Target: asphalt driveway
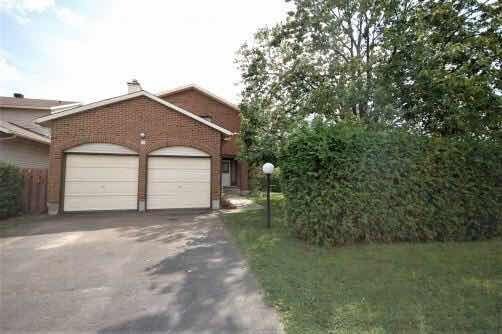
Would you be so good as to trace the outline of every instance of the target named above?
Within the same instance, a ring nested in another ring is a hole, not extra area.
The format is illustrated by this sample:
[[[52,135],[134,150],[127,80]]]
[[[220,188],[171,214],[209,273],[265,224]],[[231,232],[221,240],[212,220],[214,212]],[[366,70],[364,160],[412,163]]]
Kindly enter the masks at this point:
[[[253,276],[248,271],[245,263],[232,243],[227,237],[218,214],[211,213],[187,214],[157,213],[153,214],[124,213],[120,214],[94,214],[48,217],[14,227],[0,233],[0,332],[7,332],[126,332],[130,333],[153,332],[185,333],[282,333],[276,313],[263,303],[262,295]]]

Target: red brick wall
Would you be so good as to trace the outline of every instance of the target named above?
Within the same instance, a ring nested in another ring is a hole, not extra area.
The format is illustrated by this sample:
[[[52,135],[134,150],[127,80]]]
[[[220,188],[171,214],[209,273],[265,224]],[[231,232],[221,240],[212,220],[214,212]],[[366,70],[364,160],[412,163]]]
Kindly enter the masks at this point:
[[[240,113],[234,109],[214,99],[195,89],[189,89],[165,96],[160,97],[199,116],[211,116],[213,122],[218,125],[233,132],[239,132],[240,128]],[[229,141],[224,141],[222,147],[222,155],[233,156],[238,155],[238,146],[236,142],[236,135]]]
[[[211,155],[212,163],[212,179],[211,200],[220,199],[221,142],[222,138],[220,132],[145,97],[140,97],[121,102],[52,121],[52,142],[50,151],[49,172],[48,203],[61,203],[60,192],[64,155],[63,150],[86,143],[110,143],[125,146],[139,153],[140,159],[140,171],[138,195],[140,200],[145,200],[146,183],[146,157],[149,152],[167,146],[190,146],[201,150]],[[146,135],[146,145],[140,145],[140,135],[143,131]]]

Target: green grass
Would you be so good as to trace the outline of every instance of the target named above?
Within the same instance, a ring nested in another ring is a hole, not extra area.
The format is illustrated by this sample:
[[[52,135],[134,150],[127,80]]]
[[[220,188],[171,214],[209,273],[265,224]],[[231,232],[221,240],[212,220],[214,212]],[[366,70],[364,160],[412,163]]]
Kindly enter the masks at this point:
[[[291,235],[285,227],[281,195],[273,194],[273,228],[268,230],[265,226],[265,216],[263,211],[251,211],[225,215],[224,220],[265,291],[267,301],[279,310],[288,333],[494,333],[502,333],[502,240],[495,240],[482,242],[367,244],[328,249],[309,245]]]

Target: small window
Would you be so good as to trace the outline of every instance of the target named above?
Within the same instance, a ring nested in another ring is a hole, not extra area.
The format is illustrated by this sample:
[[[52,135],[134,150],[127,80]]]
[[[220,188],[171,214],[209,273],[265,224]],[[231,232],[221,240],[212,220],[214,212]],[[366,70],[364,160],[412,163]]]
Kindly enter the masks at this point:
[[[203,116],[200,117],[204,119],[207,121],[212,122],[212,117],[207,115]]]
[[[226,160],[222,161],[222,171],[220,172],[225,173],[229,173],[230,171],[230,162],[228,160],[224,161]]]

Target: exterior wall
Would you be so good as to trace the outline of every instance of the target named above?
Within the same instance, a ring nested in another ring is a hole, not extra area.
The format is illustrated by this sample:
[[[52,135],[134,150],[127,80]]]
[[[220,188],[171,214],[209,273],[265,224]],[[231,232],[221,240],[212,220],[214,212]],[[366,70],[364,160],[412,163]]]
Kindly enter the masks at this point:
[[[215,124],[219,125],[237,134],[240,130],[240,112],[239,112],[193,88],[160,97],[165,100],[191,112],[199,116],[210,116]],[[224,140],[222,146],[222,156],[232,158],[238,155],[239,149],[237,142],[237,135],[230,140]],[[248,172],[247,163],[239,161],[238,166],[239,170],[238,173],[239,177],[237,181],[237,184],[243,192],[248,190]]]
[[[194,89],[189,89],[162,97],[165,100],[191,112],[199,116],[209,116],[212,118],[212,122],[224,128],[233,132],[239,132],[240,126],[240,113],[224,104]],[[236,135],[229,141],[224,141],[222,147],[222,154],[225,156],[234,156],[238,154],[238,146],[236,142]]]
[[[203,151],[211,155],[211,201],[219,201],[220,195],[221,141],[222,136],[219,132],[180,113],[169,109],[162,105],[145,97],[137,98],[98,108],[63,118],[54,120],[51,127],[52,131],[52,142],[50,152],[49,180],[48,193],[49,210],[53,211],[61,206],[60,190],[62,186],[64,154],[65,150],[78,145],[89,143],[106,143],[122,145],[139,153],[139,187],[138,191],[139,207],[143,207],[146,195],[146,170],[147,154],[162,147],[175,146],[189,146]],[[141,144],[140,133],[145,133],[145,144]]]
[[[49,111],[40,110],[18,109],[12,109],[0,108],[0,120],[11,122],[25,128],[38,133],[45,135],[49,135],[49,129],[46,128],[34,123],[33,120],[40,117],[50,114]]]
[[[239,174],[238,185],[242,193],[244,194],[249,191],[249,187],[248,183],[249,177],[248,163],[245,161],[237,161],[238,166],[239,170]]]
[[[0,143],[0,161],[4,161],[9,162],[21,168],[48,168],[49,162],[49,145],[44,144],[20,138],[15,138],[7,140],[3,139]]]

